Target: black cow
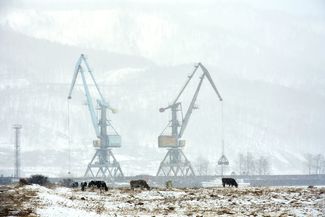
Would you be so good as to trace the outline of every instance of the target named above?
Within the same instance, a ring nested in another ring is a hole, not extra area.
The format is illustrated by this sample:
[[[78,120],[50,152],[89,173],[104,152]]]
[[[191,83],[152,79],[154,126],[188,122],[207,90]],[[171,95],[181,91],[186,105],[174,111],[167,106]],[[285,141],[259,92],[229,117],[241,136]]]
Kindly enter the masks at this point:
[[[84,191],[87,186],[87,182],[81,182],[80,187],[81,185],[81,190]]]
[[[28,178],[20,178],[19,180],[19,184],[22,185],[29,185],[30,184],[28,180]]]
[[[79,182],[72,182],[70,186],[73,188],[77,188],[79,184],[77,183]]]
[[[224,188],[225,186],[226,185],[231,186],[235,186],[237,189],[238,185],[235,179],[231,178],[222,178],[222,184]]]
[[[95,186],[99,189],[101,189],[99,190],[105,189],[105,191],[108,191],[108,188],[105,182],[103,181],[91,181],[88,183],[88,187],[95,187]]]
[[[142,188],[140,189],[147,188],[145,189],[150,190],[150,188],[146,181],[144,180],[131,180],[130,182],[130,186],[133,191],[135,187],[136,188]]]
[[[106,191],[108,191],[108,188],[105,182],[103,181],[101,181],[100,189],[102,189],[102,188]]]
[[[98,181],[93,181],[93,180],[88,183],[88,188],[95,187],[97,185],[95,183]]]

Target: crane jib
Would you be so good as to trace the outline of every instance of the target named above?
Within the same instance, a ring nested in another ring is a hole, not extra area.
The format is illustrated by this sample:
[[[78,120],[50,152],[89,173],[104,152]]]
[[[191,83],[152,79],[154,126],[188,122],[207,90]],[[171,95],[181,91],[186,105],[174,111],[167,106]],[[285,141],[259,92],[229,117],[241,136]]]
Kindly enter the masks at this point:
[[[76,64],[75,69],[72,80],[68,96],[68,99],[71,99],[72,94],[78,75],[81,74],[82,81],[87,103],[88,108],[90,115],[93,127],[96,135],[100,142],[94,142],[94,145],[98,146],[99,143],[101,147],[121,147],[121,139],[120,137],[113,127],[110,122],[108,122],[106,111],[108,109],[115,113],[116,110],[112,108],[109,104],[104,98],[96,81],[87,61],[84,55],[82,53]],[[93,102],[94,101],[90,93],[87,81],[85,75],[86,71],[89,73],[92,81],[95,85],[98,94],[101,98],[96,100],[100,110],[100,120],[96,113],[96,109]],[[114,134],[110,135],[107,135],[107,127],[113,129]],[[87,70],[84,70],[83,66],[85,66]]]
[[[171,109],[172,115],[172,119],[169,124],[172,129],[172,135],[168,136],[169,135],[160,135],[158,143],[159,147],[179,147],[179,142],[178,140],[182,137],[189,122],[192,112],[195,107],[195,103],[202,85],[204,78],[206,77],[217,95],[219,101],[223,101],[221,95],[216,87],[208,70],[204,67],[202,63],[199,62],[195,67],[192,73],[188,77],[188,78],[183,86],[172,104],[166,107],[160,108],[158,111],[163,112],[167,109]],[[201,69],[203,73],[200,79],[199,83],[193,96],[190,104],[187,110],[184,118],[181,123],[177,120],[177,111],[182,111],[181,102],[178,102],[179,99],[188,85],[191,80],[194,76],[198,68],[202,68]],[[169,137],[175,138],[173,139]],[[177,129],[180,128],[180,130]],[[163,132],[164,133],[165,129]]]

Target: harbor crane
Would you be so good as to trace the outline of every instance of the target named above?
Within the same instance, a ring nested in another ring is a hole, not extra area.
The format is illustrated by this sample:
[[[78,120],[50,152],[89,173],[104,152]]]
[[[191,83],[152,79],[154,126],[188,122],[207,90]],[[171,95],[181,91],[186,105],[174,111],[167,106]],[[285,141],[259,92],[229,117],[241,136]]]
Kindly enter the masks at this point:
[[[187,127],[193,110],[197,108],[195,104],[197,98],[202,84],[204,79],[207,78],[218,97],[219,101],[223,100],[212,79],[209,72],[202,64],[203,63],[199,63],[194,67],[194,71],[188,76],[188,79],[171,105],[159,109],[160,112],[163,112],[170,108],[171,112],[171,119],[166,127],[158,138],[158,148],[168,148],[167,153],[161,163],[156,176],[194,176],[195,174],[190,161],[187,158],[181,149],[185,146],[185,140],[181,139]],[[193,96],[190,104],[183,118],[182,104],[179,99],[196,72],[199,67],[204,73],[200,76],[198,85]],[[171,129],[171,135],[166,135],[165,132],[168,127],[172,128]],[[178,118],[179,112],[181,115],[181,123]]]
[[[112,148],[117,148],[121,147],[121,138],[112,125],[110,121],[107,117],[107,109],[114,113],[116,112],[104,98],[101,92],[92,72],[84,55],[82,53],[76,64],[68,97],[68,99],[71,99],[72,92],[74,88],[78,74],[80,74],[82,79],[83,85],[84,90],[91,119],[92,123],[97,139],[93,141],[93,146],[95,147],[96,151],[93,157],[87,167],[84,177],[99,177],[112,180],[116,177],[122,177],[124,176],[119,163],[113,155]],[[96,109],[93,102],[86,79],[84,67],[86,68],[96,89],[99,96],[99,99],[96,100],[98,106],[97,108],[100,112],[100,117],[98,117],[95,111]],[[107,131],[108,128],[115,133],[108,135]]]

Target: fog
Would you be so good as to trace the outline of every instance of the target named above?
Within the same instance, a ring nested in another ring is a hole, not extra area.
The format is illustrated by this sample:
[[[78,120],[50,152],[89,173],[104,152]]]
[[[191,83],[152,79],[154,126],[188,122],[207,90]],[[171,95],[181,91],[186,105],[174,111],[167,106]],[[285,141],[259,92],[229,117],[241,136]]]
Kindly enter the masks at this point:
[[[70,168],[74,176],[82,176],[94,152],[92,142],[96,137],[93,130],[80,77],[68,107],[67,97],[75,64],[81,53],[85,53],[104,96],[119,112],[109,115],[113,125],[122,137],[122,147],[113,150],[125,175],[155,174],[167,150],[158,148],[157,138],[170,119],[169,110],[161,114],[158,109],[171,104],[197,62],[201,62],[208,69],[223,98],[223,119],[221,115],[221,104],[207,81],[203,81],[203,86],[198,98],[199,110],[194,110],[185,133],[186,145],[183,151],[196,169],[199,158],[209,160],[208,174],[217,174],[217,161],[221,155],[222,140],[225,140],[225,153],[230,162],[227,173],[233,172],[239,173],[239,154],[252,153],[255,158],[265,156],[270,162],[270,174],[308,174],[307,154],[317,155],[325,153],[325,72],[325,3],[321,1],[294,0],[261,2],[256,0],[180,1],[143,0],[139,1],[85,1],[81,0],[65,1],[32,1],[2,1],[0,5],[0,97],[2,104],[0,108],[0,174],[12,175],[14,164],[14,132],[11,125],[18,123],[23,125],[21,145],[22,175],[40,173],[51,176],[65,176]],[[185,111],[195,90],[201,70],[181,99]],[[95,94],[93,85],[90,90]]]

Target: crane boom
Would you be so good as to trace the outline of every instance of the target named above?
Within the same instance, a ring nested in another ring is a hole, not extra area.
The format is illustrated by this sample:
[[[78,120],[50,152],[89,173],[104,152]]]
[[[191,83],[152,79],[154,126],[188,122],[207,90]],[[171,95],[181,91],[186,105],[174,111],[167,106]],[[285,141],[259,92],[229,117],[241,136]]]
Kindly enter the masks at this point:
[[[180,138],[182,137],[187,126],[193,110],[194,108],[195,102],[197,98],[199,92],[203,81],[206,76],[210,83],[218,97],[221,102],[222,100],[222,98],[213,81],[210,74],[206,68],[201,64],[203,63],[198,63],[198,64],[195,68],[194,72],[192,75],[192,77],[199,66],[202,69],[203,73],[204,74],[200,77],[200,81],[198,85],[196,90],[189,107],[182,122],[181,128],[179,133],[178,138]]]
[[[80,65],[79,67],[82,79],[87,101],[88,108],[90,112],[92,123],[97,137],[100,138],[100,134],[98,126],[98,123],[99,121],[95,112],[95,111],[91,95],[90,94],[89,90],[85,77],[83,69]]]
[[[110,106],[110,105],[105,99],[102,94],[96,81],[94,77],[90,67],[84,55],[85,54],[81,54],[81,55],[76,64],[75,70],[71,85],[69,93],[68,99],[71,99],[71,95],[79,72],[82,62],[84,62],[86,66],[87,70],[90,75],[98,93],[101,99],[101,104],[104,105],[114,113],[116,113],[116,110]],[[85,83],[84,84],[85,86]]]
[[[194,95],[192,99],[188,109],[183,120],[180,131],[178,137],[180,138],[182,137],[185,130],[187,126],[193,110],[194,108],[195,103],[199,92],[203,81],[205,76],[205,74],[203,74],[200,79],[200,81],[198,85]]]
[[[82,58],[81,60],[81,57],[80,57],[77,62],[75,66],[75,68],[71,84],[68,96],[68,99],[71,99],[71,95],[74,87],[75,85],[76,80],[78,75],[79,69],[81,62]]]
[[[183,92],[192,78],[196,72],[198,68],[199,65],[196,65],[194,70],[191,75],[188,76],[188,79],[183,87],[177,96],[173,103],[173,104],[177,104],[176,103]]]
[[[208,79],[210,83],[217,95],[220,101],[222,101],[223,100],[213,81],[209,72],[201,63],[198,63],[198,64],[201,68]]]
[[[167,109],[171,109],[172,115],[172,119],[170,122],[172,130],[172,135],[171,135],[175,140],[173,141],[177,141],[172,143],[174,145],[178,145],[178,139],[180,139],[183,135],[187,126],[193,110],[195,107],[195,103],[199,93],[203,81],[205,77],[206,77],[217,95],[219,102],[223,100],[219,92],[214,83],[208,70],[204,67],[202,63],[199,62],[195,67],[193,72],[189,75],[187,81],[186,81],[184,86],[183,86],[172,104],[165,107],[159,109],[160,112],[164,112]],[[201,69],[203,73],[200,79],[199,83],[193,96],[190,104],[185,115],[184,119],[182,119],[182,123],[180,125],[177,116],[177,112],[182,110],[181,106],[181,102],[178,101],[180,97],[191,80],[199,67]],[[180,130],[177,129],[180,128]]]
[[[102,94],[94,77],[90,67],[89,66],[89,65],[84,56],[83,54],[81,57],[81,59],[82,57],[84,61],[89,73],[90,74],[92,79],[99,94],[101,99],[101,103],[104,105],[114,113],[115,113],[115,110],[114,109],[110,107],[109,103],[105,100]]]
[[[99,124],[99,120],[96,114],[95,109],[93,102],[85,76],[85,72],[83,68],[82,63],[84,63],[87,69],[87,70],[91,77],[93,82],[94,82],[96,89],[100,97],[100,101],[98,98],[97,102],[101,108],[102,106],[104,110],[105,108],[109,109],[114,113],[117,111],[111,107],[104,98],[99,88],[91,70],[87,61],[84,55],[85,54],[81,54],[76,64],[75,69],[70,88],[68,96],[68,99],[71,99],[72,91],[73,91],[79,72],[81,76],[86,97],[88,107],[90,114],[93,127],[95,131],[96,136],[99,138],[103,137],[98,124]]]

